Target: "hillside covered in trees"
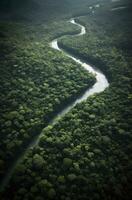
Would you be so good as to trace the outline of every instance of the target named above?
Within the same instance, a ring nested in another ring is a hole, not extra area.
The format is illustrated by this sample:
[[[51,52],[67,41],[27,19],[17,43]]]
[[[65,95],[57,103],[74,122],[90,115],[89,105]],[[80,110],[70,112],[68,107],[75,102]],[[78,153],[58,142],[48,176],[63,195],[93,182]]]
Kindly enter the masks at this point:
[[[1,0],[0,2],[0,6],[1,16],[0,14],[1,19],[7,20],[20,21],[24,21],[24,23],[35,23],[48,22],[56,19],[57,21],[61,18],[67,18],[73,14],[87,11],[89,5],[94,4],[92,3],[97,3],[97,0],[72,0],[74,1],[68,0],[22,0],[24,1],[18,0]]]
[[[29,0],[21,1],[1,0],[0,5],[0,50],[0,92],[1,96],[0,101],[0,175],[0,199],[5,200],[41,200],[45,199],[64,200],[132,200],[132,103],[132,41],[131,37],[132,33],[132,6],[131,1],[127,0],[58,0]],[[106,76],[110,84],[109,87],[102,92],[91,96],[85,101],[78,104],[54,124],[49,125],[49,123],[56,115],[59,112],[74,101],[95,84],[96,80],[96,76],[86,71],[82,66],[66,56],[65,51],[81,60],[88,63],[102,71]],[[75,16],[75,21],[86,28],[86,34],[78,37],[73,35],[80,32],[80,28],[70,23],[69,19]],[[57,51],[51,48],[49,44],[53,39],[59,37],[58,44],[65,52]],[[35,141],[41,133],[41,137],[35,146]],[[9,172],[13,169],[12,173]]]

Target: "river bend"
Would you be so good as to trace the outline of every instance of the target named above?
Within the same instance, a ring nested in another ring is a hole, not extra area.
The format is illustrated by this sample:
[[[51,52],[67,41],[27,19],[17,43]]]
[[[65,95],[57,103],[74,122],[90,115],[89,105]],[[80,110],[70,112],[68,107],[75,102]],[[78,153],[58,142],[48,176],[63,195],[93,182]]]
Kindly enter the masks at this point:
[[[96,77],[96,82],[92,87],[87,89],[81,97],[79,97],[73,102],[65,108],[59,113],[58,114],[52,121],[52,123],[56,123],[56,120],[61,117],[63,116],[73,108],[76,104],[81,102],[85,100],[90,96],[96,93],[99,93],[105,90],[109,85],[108,81],[105,75],[98,69],[92,66],[86,62],[83,62],[83,58],[82,60],[77,58],[77,56],[74,56],[69,53],[67,53],[64,49],[60,48],[58,44],[58,40],[59,38],[55,39],[50,43],[50,46],[54,49],[59,51],[63,51],[65,54],[65,55],[69,57],[77,63],[81,65],[85,70],[95,75]],[[75,19],[71,19],[69,22],[75,25],[80,27],[81,30],[79,34],[75,34],[74,37],[79,36],[85,35],[86,33],[86,28],[75,21]]]

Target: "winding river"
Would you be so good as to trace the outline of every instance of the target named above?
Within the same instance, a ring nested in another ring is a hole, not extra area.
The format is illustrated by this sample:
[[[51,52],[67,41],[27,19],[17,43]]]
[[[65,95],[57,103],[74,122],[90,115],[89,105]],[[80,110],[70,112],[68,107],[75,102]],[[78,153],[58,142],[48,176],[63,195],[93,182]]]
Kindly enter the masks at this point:
[[[73,108],[76,104],[81,102],[85,100],[91,95],[96,94],[94,93],[99,93],[105,90],[109,85],[108,81],[105,75],[99,70],[80,59],[79,59],[75,56],[74,56],[69,53],[65,52],[65,50],[59,47],[58,42],[59,37],[58,39],[54,39],[50,44],[51,47],[56,50],[64,52],[66,56],[67,56],[73,60],[77,63],[81,65],[85,70],[95,75],[96,77],[96,82],[90,89],[88,88],[81,97],[79,97],[73,102],[62,110],[50,121],[49,125],[53,125],[61,118]],[[3,180],[1,184],[0,191],[4,190],[4,189],[8,184],[17,166],[22,160],[26,153],[28,152],[29,148],[33,147],[38,144],[39,140],[42,135],[40,133],[40,135],[36,137],[32,143],[27,147],[26,148],[20,156],[10,168],[6,175],[5,179]],[[74,25],[79,26],[81,30],[79,34],[73,35],[77,37],[84,35],[85,33],[86,35],[86,28],[83,26],[75,22],[75,19],[70,19],[72,20],[68,21]],[[47,125],[46,129],[48,127]]]
[[[99,93],[105,90],[109,85],[108,81],[105,75],[98,69],[92,66],[85,62],[82,61],[84,60],[79,59],[75,56],[74,56],[69,53],[68,53],[63,49],[59,47],[58,43],[58,39],[54,39],[50,44],[50,46],[54,49],[59,51],[63,51],[65,54],[65,55],[69,57],[77,63],[81,65],[85,70],[95,75],[96,77],[96,82],[90,89],[88,88],[81,97],[79,97],[73,102],[65,108],[59,113],[57,115],[52,121],[52,124],[56,123],[57,119],[63,116],[73,108],[76,104],[81,102],[85,100],[90,96],[96,93]],[[81,29],[80,33],[73,36],[81,36],[86,34],[86,28],[83,26],[75,22],[75,19],[71,19],[69,22],[75,25],[80,27]]]

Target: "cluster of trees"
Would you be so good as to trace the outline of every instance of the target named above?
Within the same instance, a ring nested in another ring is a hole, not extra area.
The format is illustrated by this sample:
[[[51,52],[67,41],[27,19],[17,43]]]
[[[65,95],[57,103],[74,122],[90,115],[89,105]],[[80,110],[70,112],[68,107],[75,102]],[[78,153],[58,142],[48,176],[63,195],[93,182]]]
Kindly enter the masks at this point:
[[[70,17],[69,18],[73,15],[82,13],[83,11],[87,12],[87,8],[92,4],[93,4],[98,1],[96,0],[72,0],[74,1],[68,0],[55,0],[57,1],[51,0],[22,0],[24,1],[18,0],[1,0],[0,3],[0,10],[2,14],[0,12],[0,19],[8,20],[19,21],[26,23],[28,22],[32,23],[49,22],[49,20],[57,19],[64,18],[62,19]],[[105,1],[103,0],[98,0],[101,1]]]
[[[38,135],[41,131],[57,112],[61,110],[64,106],[72,101],[86,89],[94,84],[95,80],[94,76],[88,73],[80,66],[71,61],[62,53],[52,50],[45,41],[36,41],[35,36],[31,39],[30,33],[25,36],[25,30],[23,26],[20,31],[24,30],[20,35],[19,28],[16,32],[14,27],[15,37],[9,32],[1,31],[1,37],[2,39],[0,44],[2,48],[0,67],[0,91],[1,95],[0,104],[1,104],[0,111],[1,112],[0,125],[1,132],[0,137],[0,174],[1,176],[5,175],[5,172],[9,166],[9,163],[19,155],[19,152],[23,150],[23,146],[27,145],[32,140],[34,136]],[[65,28],[66,33],[70,29]],[[47,34],[47,38],[53,36]],[[54,28],[56,32],[55,25],[54,23]],[[61,29],[60,24],[58,29]],[[17,28],[21,27],[20,25],[17,27]],[[23,42],[24,38],[26,42]],[[11,27],[10,23],[9,27]],[[7,28],[6,24],[5,28]]]
[[[89,199],[115,199],[130,199],[130,186],[131,180],[129,171],[131,164],[130,160],[131,137],[130,128],[127,123],[124,123],[121,115],[119,115],[118,106],[118,102],[115,103],[115,96],[108,91],[103,94],[91,97],[87,102],[78,105],[59,122],[53,127],[49,127],[43,130],[43,135],[40,140],[39,145],[29,150],[29,151],[22,162],[17,168],[9,187],[10,199],[58,199]],[[108,99],[105,98],[107,94]],[[126,132],[126,125],[128,130]],[[8,195],[6,197],[8,200]]]
[[[78,19],[80,23],[85,24],[87,31],[87,35],[82,37],[74,38],[67,37],[60,40],[60,44],[69,51],[90,61],[105,72],[108,77],[111,84],[103,93],[94,95],[87,99],[87,101],[79,104],[54,126],[49,126],[44,129],[38,145],[29,149],[22,162],[18,165],[8,186],[3,193],[2,200],[24,200],[41,200],[45,199],[64,200],[100,200],[104,199],[108,200],[112,199],[129,200],[132,198],[132,182],[131,171],[132,159],[131,155],[132,145],[131,141],[132,137],[132,106],[131,102],[132,98],[131,90],[132,72],[132,61],[130,44],[132,31],[130,18],[131,14],[130,9],[116,12],[108,12],[105,7],[91,15]],[[33,64],[30,66],[23,65],[27,75],[25,82],[32,78],[33,84],[26,85],[31,101],[26,104],[29,109],[35,110],[35,103],[34,96],[30,96],[38,87],[41,91],[37,93],[38,100],[41,94],[41,99],[49,97],[47,101],[37,103],[37,108],[42,107],[55,110],[51,105],[57,97],[62,103],[60,88],[62,83],[62,88],[68,99],[71,89],[69,81],[74,85],[75,81],[73,77],[75,76],[81,85],[79,75],[83,81],[83,86],[87,84],[85,74],[79,66],[76,68],[74,64],[69,63],[69,59],[59,52],[52,52],[49,48],[43,48],[44,55],[41,57],[39,53],[39,59],[43,58],[44,65]],[[38,44],[35,50],[35,54],[30,57],[33,58],[41,48]],[[41,83],[46,81],[45,88]],[[37,116],[33,112],[33,120]],[[32,119],[31,113],[28,119]],[[21,86],[26,86],[24,82]],[[17,84],[19,89],[21,84]],[[41,81],[44,77],[45,81]],[[14,115],[17,113],[10,113]],[[50,104],[50,107],[46,102]]]
[[[132,42],[131,37],[128,41],[128,37],[130,37],[130,30],[131,21],[128,19],[131,19],[131,12],[132,8],[131,4],[126,5],[127,9],[121,10],[114,12],[111,11],[111,7],[101,7],[95,9],[95,13],[91,13],[87,16],[76,18],[76,21],[85,26],[87,31],[87,34],[80,37],[71,38],[69,37],[64,37],[59,40],[60,47],[64,48],[74,54],[83,58],[87,61],[96,65],[98,65],[101,70],[106,74],[110,81],[114,79],[116,80],[120,78],[117,72],[120,70],[120,73],[127,75],[130,73],[130,69],[126,65],[124,55],[130,58],[131,50],[131,44]],[[113,30],[113,23],[111,23],[107,27],[107,23],[110,19],[115,21],[115,27]],[[119,28],[121,28],[120,35],[119,34]],[[93,34],[94,31],[98,34]],[[101,10],[102,13],[100,13],[100,8]],[[116,69],[115,67],[116,64]],[[123,55],[122,54],[123,51]]]

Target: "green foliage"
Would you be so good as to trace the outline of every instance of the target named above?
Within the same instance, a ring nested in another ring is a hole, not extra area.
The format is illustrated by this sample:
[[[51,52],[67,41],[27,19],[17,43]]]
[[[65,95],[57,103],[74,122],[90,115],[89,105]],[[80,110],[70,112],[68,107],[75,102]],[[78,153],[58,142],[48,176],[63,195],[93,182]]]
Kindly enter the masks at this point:
[[[65,177],[63,176],[59,176],[57,180],[58,180],[58,182],[63,184],[64,182],[65,184]]]
[[[40,169],[42,168],[44,163],[43,160],[43,159],[40,155],[36,154],[33,156],[33,164],[35,168],[39,170]]]
[[[72,160],[69,158],[65,158],[64,157],[63,162],[64,167],[68,168],[72,166]]]
[[[4,192],[2,200],[15,199],[39,200],[43,199],[66,200],[74,199],[79,200],[83,200],[87,199],[94,200],[108,200],[113,199],[130,200],[132,195],[131,190],[132,181],[131,172],[132,161],[131,152],[132,147],[131,138],[132,123],[131,84],[132,76],[131,67],[131,49],[129,43],[131,44],[131,8],[114,13],[109,11],[111,4],[106,2],[99,8],[96,7],[95,13],[89,13],[88,17],[83,17],[78,19],[80,23],[85,24],[88,33],[84,36],[75,38],[66,37],[61,40],[60,44],[75,54],[86,59],[105,72],[110,81],[110,87],[102,93],[91,96],[85,101],[75,107],[62,119],[58,123],[43,130],[39,144],[29,150],[13,175],[10,182]],[[37,59],[36,54],[42,58],[40,65],[36,68],[38,62],[33,65],[28,64],[25,74],[18,78],[18,72],[12,82],[6,81],[3,92],[8,91],[8,98],[19,96],[20,92],[16,91],[17,84],[20,91],[27,91],[21,96],[25,101],[21,103],[20,98],[15,98],[12,105],[16,108],[8,110],[4,103],[4,109],[2,121],[2,131],[4,144],[6,143],[9,150],[7,154],[14,152],[14,147],[23,141],[23,137],[16,137],[20,129],[21,135],[27,136],[27,130],[31,123],[33,124],[42,118],[47,116],[55,108],[53,104],[69,98],[71,88],[77,89],[75,85],[80,85],[82,81],[78,76],[82,73],[81,78],[86,76],[79,66],[75,66],[64,55],[59,52],[54,52],[48,48],[45,40],[46,49],[43,45],[40,49],[45,55],[44,57],[36,51],[31,51],[31,59]],[[10,117],[11,112],[18,111],[18,117],[14,116]],[[0,153],[5,158],[5,150],[2,145]],[[1,159],[0,163],[3,171],[5,164],[4,159]],[[42,102],[38,100],[33,99],[37,96],[42,98]],[[26,75],[25,75],[29,69],[30,81]],[[28,94],[32,101],[26,101]],[[44,64],[41,69],[42,60],[44,60]],[[13,92],[11,84],[15,85]],[[13,124],[15,128],[10,132]],[[24,122],[24,127],[19,127]],[[40,45],[36,44],[37,50]],[[24,64],[21,69],[25,69]],[[80,81],[75,82],[76,78]],[[9,91],[11,86],[11,94]],[[6,101],[9,105],[10,101]],[[4,125],[7,121],[7,126]],[[51,37],[52,33],[47,40]]]
[[[24,1],[18,0],[1,0],[0,3],[0,11],[4,12],[3,16],[0,16],[3,19],[11,20],[16,21],[27,23],[27,22],[38,23],[48,22],[52,20],[57,19],[56,20],[61,18],[68,17],[70,18],[73,14],[78,14],[83,12],[87,12],[87,10],[88,6],[96,2],[98,0],[78,0],[74,1],[68,0],[55,0],[57,1],[51,0],[22,0]]]
[[[20,152],[34,139],[36,135],[39,135],[41,131],[57,113],[59,111],[72,101],[95,82],[95,78],[89,74],[79,65],[77,65],[62,53],[52,50],[49,46],[49,41],[60,34],[72,32],[77,32],[78,28],[73,29],[72,25],[68,23],[60,21],[59,25],[55,20],[54,22],[42,25],[37,30],[36,26],[20,24],[21,23],[1,23],[0,26],[1,32],[0,37],[2,37],[0,41],[1,52],[2,58],[0,62],[0,81],[1,103],[0,112],[1,110],[0,126],[1,130],[0,139],[0,156],[5,164],[5,171]],[[56,141],[57,144],[63,147],[64,143],[70,142],[68,138],[64,141]],[[48,138],[44,141],[49,145],[53,144],[52,138]],[[3,176],[4,172],[2,167],[1,172]]]
[[[67,177],[69,181],[74,181],[76,179],[76,175],[74,174],[69,174]]]
[[[48,195],[49,199],[54,199],[56,195],[56,193],[54,189],[52,188],[48,191]]]

